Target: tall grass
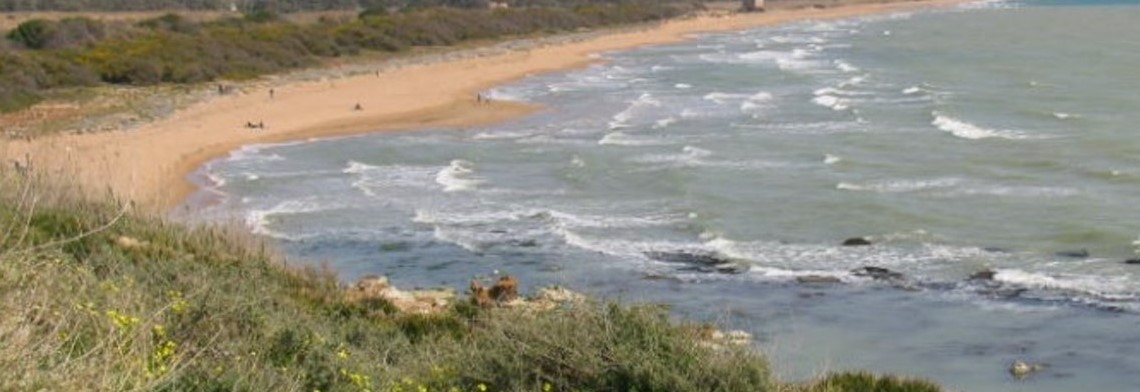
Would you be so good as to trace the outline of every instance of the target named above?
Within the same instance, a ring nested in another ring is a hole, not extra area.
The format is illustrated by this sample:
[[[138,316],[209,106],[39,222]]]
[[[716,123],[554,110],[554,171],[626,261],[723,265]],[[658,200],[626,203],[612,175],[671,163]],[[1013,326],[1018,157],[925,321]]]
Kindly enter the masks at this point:
[[[134,212],[127,202],[94,201],[58,186],[45,187],[20,175],[0,172],[0,315],[0,367],[8,375],[0,378],[0,390],[195,391],[662,391],[937,391],[937,387],[883,390],[869,374],[874,390],[836,376],[808,384],[782,384],[774,380],[764,359],[747,348],[702,345],[701,329],[670,322],[664,309],[654,306],[627,306],[589,301],[539,313],[505,308],[483,309],[462,301],[439,313],[428,315],[401,313],[384,300],[349,301],[330,270],[285,268],[268,246],[240,230],[184,225]]]

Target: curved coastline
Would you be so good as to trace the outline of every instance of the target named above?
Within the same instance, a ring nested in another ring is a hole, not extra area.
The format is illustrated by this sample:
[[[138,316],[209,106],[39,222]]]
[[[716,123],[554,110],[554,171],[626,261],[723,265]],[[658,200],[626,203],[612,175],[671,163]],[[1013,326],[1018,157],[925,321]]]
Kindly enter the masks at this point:
[[[689,34],[733,30],[812,19],[840,18],[926,7],[959,4],[964,0],[887,1],[849,4],[828,8],[808,8],[744,14],[712,15],[668,21],[646,29],[612,31],[583,40],[483,56],[414,64],[409,66],[344,77],[277,85],[271,97],[266,87],[211,99],[139,128],[91,134],[64,134],[25,141],[9,140],[0,149],[6,160],[27,160],[35,171],[57,178],[66,178],[91,192],[111,192],[120,199],[133,201],[147,210],[166,211],[179,205],[198,188],[188,176],[208,162],[244,145],[389,131],[407,131],[426,128],[479,126],[503,121],[540,110],[538,105],[514,102],[478,102],[476,93],[533,74],[583,67],[597,61],[595,53],[683,41]],[[245,123],[264,122],[264,129],[247,129]]]

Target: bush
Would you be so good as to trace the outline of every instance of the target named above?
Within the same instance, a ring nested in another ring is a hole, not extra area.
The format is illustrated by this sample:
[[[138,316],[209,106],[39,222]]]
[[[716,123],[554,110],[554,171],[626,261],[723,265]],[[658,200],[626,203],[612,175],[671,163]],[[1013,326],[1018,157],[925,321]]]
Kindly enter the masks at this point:
[[[827,375],[808,390],[811,392],[942,392],[941,388],[937,385],[924,380],[900,378],[893,376],[879,376],[865,372],[846,372]]]

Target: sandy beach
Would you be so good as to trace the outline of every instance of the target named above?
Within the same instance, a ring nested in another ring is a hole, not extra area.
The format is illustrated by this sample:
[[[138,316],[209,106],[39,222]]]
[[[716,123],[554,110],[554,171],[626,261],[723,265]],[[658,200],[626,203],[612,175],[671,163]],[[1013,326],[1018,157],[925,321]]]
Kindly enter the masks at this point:
[[[4,140],[0,151],[6,164],[16,160],[51,178],[66,178],[90,192],[108,192],[145,208],[163,211],[177,205],[196,188],[187,178],[197,167],[242,145],[371,132],[427,128],[479,126],[508,119],[542,109],[531,105],[509,102],[480,102],[476,94],[484,89],[533,74],[585,66],[598,60],[594,53],[678,41],[693,33],[732,30],[805,19],[835,18],[957,3],[961,0],[935,0],[927,1],[857,4],[818,9],[776,10],[762,13],[713,15],[671,21],[643,29],[622,29],[585,39],[546,46],[506,51],[492,55],[422,63],[396,68],[377,66],[378,72],[318,81],[293,82],[274,86],[272,96],[268,88],[245,88],[234,94],[222,95],[191,106],[168,117],[130,130],[50,136],[27,140]],[[248,123],[263,124],[264,128],[248,128]]]

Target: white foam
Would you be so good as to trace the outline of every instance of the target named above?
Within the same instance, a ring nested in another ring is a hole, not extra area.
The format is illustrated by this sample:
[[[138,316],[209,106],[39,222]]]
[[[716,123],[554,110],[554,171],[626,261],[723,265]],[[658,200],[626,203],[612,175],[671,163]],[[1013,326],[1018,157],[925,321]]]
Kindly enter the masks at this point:
[[[443,187],[445,192],[469,191],[474,189],[485,181],[478,179],[469,178],[474,174],[474,164],[468,161],[457,159],[452,161],[448,166],[438,171],[435,177],[435,182]]]
[[[1125,276],[1101,276],[1066,274],[1051,274],[1039,272],[1033,272],[1016,269],[997,269],[994,277],[995,281],[1003,282],[1034,289],[1056,290],[1083,293],[1106,299],[1132,299],[1137,295],[1133,292],[1136,282]]]
[[[378,169],[377,166],[370,165],[350,160],[342,172],[348,174],[359,174]]]
[[[501,131],[498,130],[494,131],[481,132],[474,135],[471,139],[482,140],[500,140],[519,139],[529,137],[534,135],[534,133],[529,131]]]
[[[314,199],[303,199],[301,200],[287,200],[279,203],[267,209],[252,209],[248,211],[245,217],[245,223],[250,228],[252,233],[278,238],[292,240],[298,239],[299,237],[272,230],[270,227],[273,223],[271,218],[275,216],[290,215],[309,213],[334,209],[339,207],[322,204]]]
[[[921,180],[895,180],[858,183],[841,182],[836,185],[836,189],[852,191],[866,191],[884,193],[905,193],[922,191],[936,189],[944,189],[958,186],[963,181],[955,178],[941,178],[943,179]]]
[[[678,83],[674,85],[675,88],[680,89],[691,89],[693,86],[689,84],[683,83]]]
[[[1061,112],[1053,112],[1052,115],[1054,117],[1061,120],[1076,119],[1081,117],[1080,115]]]
[[[915,95],[924,93],[925,91],[924,89],[918,86],[913,86],[903,89],[902,93],[906,95]]]
[[[224,187],[227,183],[226,179],[219,174],[211,171],[206,170],[205,175],[210,184],[209,183],[208,187],[213,188],[219,188]]]
[[[836,111],[844,111],[849,109],[848,102],[847,100],[831,95],[818,95],[813,98],[812,102],[818,105],[826,107]]]
[[[667,118],[660,119],[655,122],[654,127],[659,129],[667,127],[677,122],[677,119],[673,117],[665,117]]]
[[[658,140],[654,140],[632,136],[619,131],[606,134],[597,143],[601,145],[630,146],[643,146],[664,145],[670,143]]]
[[[586,162],[577,155],[574,155],[571,160],[571,164],[572,166],[581,168],[586,166]]]
[[[933,112],[934,119],[931,124],[944,131],[948,132],[957,137],[965,139],[976,140],[990,138],[997,138],[1014,140],[1017,139],[1025,139],[1028,137],[1016,131],[985,128],[954,118]]]
[[[842,159],[841,157],[834,155],[829,154],[825,154],[823,161],[824,164],[831,165],[835,164],[841,161]]]
[[[843,60],[834,60],[833,63],[836,67],[838,69],[842,72],[848,73],[852,73],[860,71],[860,69]]]

